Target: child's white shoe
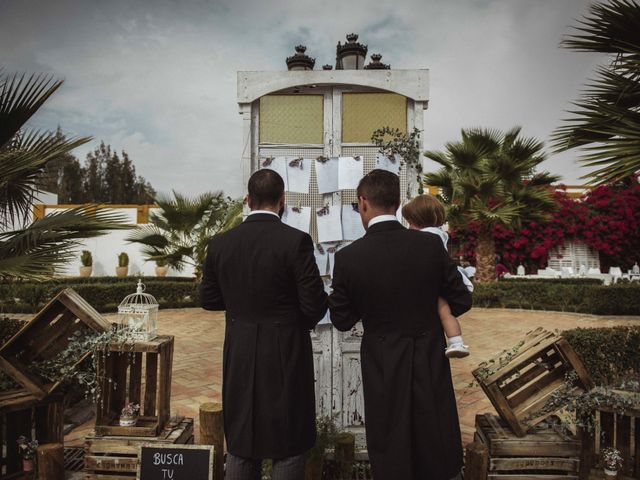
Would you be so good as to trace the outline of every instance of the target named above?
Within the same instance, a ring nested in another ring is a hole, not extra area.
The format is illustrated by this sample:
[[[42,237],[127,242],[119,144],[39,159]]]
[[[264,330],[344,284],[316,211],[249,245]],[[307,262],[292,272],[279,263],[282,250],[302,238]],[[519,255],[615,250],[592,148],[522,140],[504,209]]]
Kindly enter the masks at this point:
[[[461,343],[456,343],[448,346],[445,350],[445,356],[448,358],[461,358],[465,357],[469,355],[469,350],[468,346]]]

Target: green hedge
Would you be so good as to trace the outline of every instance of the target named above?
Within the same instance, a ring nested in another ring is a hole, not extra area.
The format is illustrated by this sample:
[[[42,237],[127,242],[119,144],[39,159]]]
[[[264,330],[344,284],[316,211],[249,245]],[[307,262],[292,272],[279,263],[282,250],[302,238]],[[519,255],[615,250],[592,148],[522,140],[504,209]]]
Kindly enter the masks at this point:
[[[131,278],[124,281],[105,283],[88,282],[74,283],[67,281],[61,282],[57,281],[7,284],[0,284],[0,307],[2,311],[16,313],[34,313],[40,310],[48,301],[65,288],[72,288],[90,304],[100,312],[116,312],[118,306],[125,296],[135,292],[137,282]],[[146,292],[152,294],[158,301],[160,308],[182,308],[199,306],[198,289],[199,284],[194,281],[180,281],[160,280],[153,277],[144,280]]]
[[[542,282],[546,284],[578,285],[602,285],[603,281],[597,278],[556,278],[552,277],[548,278],[541,278],[531,279],[516,277],[512,277],[508,278],[501,278],[498,283],[521,283]]]
[[[609,328],[578,328],[565,331],[561,333],[576,351],[581,358],[596,385],[614,385],[629,379],[637,380],[640,373],[640,327],[629,327],[620,326]]]
[[[640,315],[640,284],[622,284],[609,286],[589,284],[565,284],[561,282],[530,280],[526,281],[505,281],[483,284],[476,284],[473,296],[474,306],[488,308],[516,308],[536,310],[561,311],[606,315]]]

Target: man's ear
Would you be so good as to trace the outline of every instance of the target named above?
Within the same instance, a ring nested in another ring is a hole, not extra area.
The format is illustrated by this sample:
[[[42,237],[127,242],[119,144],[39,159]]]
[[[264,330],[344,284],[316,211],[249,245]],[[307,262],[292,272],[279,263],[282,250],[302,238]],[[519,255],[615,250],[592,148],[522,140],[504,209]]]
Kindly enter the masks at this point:
[[[283,193],[280,198],[278,204],[279,210],[284,208],[285,204],[285,193]]]
[[[251,196],[249,195],[247,195],[245,199],[245,201],[249,209],[253,209],[253,200]]]

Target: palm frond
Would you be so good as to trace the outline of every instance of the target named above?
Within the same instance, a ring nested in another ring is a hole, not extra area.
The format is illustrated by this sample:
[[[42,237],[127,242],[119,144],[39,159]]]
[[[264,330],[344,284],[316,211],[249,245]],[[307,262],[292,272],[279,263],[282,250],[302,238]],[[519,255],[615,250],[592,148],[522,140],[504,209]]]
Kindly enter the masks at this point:
[[[29,76],[16,74],[7,78],[3,77],[3,81],[0,85],[0,148],[5,148],[23,126],[62,84],[63,80],[54,80],[52,76],[33,74]]]

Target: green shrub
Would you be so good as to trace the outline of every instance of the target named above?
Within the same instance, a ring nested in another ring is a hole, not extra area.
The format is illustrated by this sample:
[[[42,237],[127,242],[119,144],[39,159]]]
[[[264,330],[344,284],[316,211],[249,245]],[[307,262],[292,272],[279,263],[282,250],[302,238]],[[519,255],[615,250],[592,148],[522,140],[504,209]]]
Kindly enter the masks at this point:
[[[619,326],[610,328],[577,328],[562,332],[563,335],[581,358],[587,370],[597,385],[614,385],[630,378],[637,378],[640,373],[640,326],[629,327]]]
[[[13,335],[19,331],[23,327],[25,322],[15,319],[0,317],[0,347],[14,336]],[[20,385],[16,383],[13,379],[0,370],[0,391],[4,391],[13,389],[20,388]]]
[[[542,282],[546,284],[580,285],[601,285],[603,284],[602,280],[595,278],[555,278],[551,277],[547,279],[538,278],[534,279],[530,279],[517,277],[511,277],[507,278],[498,279],[500,283],[518,283],[525,282],[529,283],[534,282]]]
[[[116,312],[118,306],[125,296],[135,292],[135,283],[130,279],[117,279],[122,281],[105,283],[80,281],[75,283],[68,281],[52,281],[36,283],[25,282],[8,284],[0,284],[0,307],[4,312],[23,313],[34,313],[38,311],[52,298],[65,288],[72,288],[97,310],[101,312]],[[146,293],[152,294],[158,302],[161,308],[182,308],[199,306],[198,285],[195,281],[174,281],[151,277],[142,281],[146,287]]]
[[[473,294],[474,306],[484,308],[515,308],[537,310],[562,311],[606,315],[640,315],[640,284],[626,284],[605,286],[587,283],[566,284],[559,282],[544,280],[530,280],[526,281],[505,281],[477,284]]]

